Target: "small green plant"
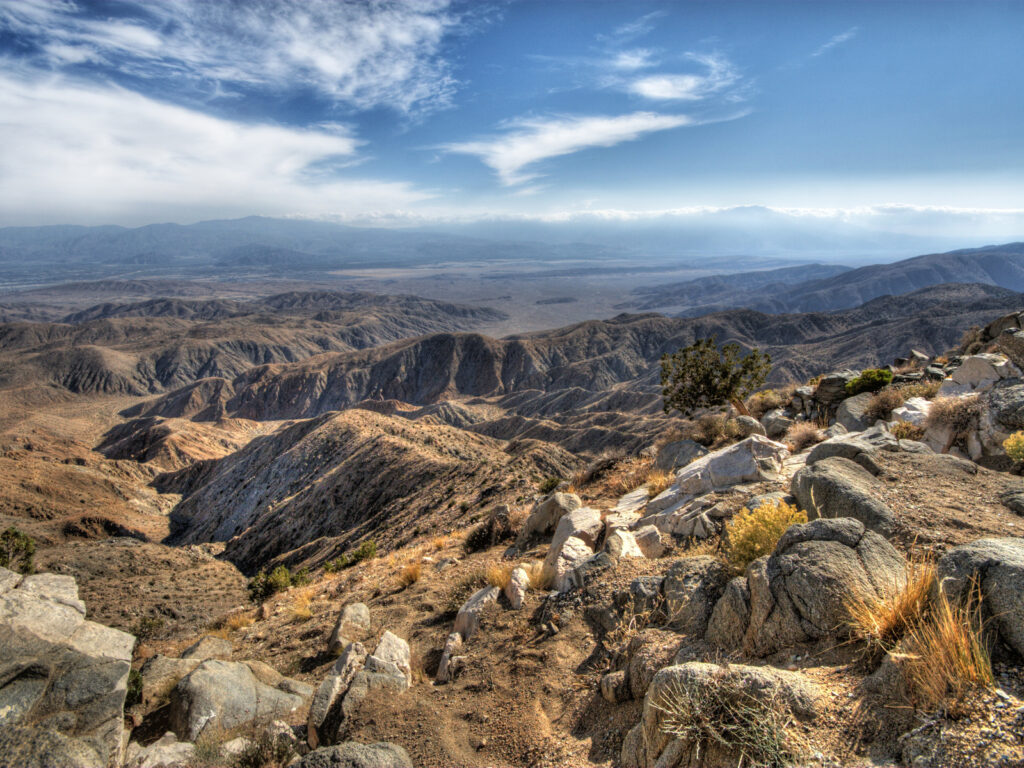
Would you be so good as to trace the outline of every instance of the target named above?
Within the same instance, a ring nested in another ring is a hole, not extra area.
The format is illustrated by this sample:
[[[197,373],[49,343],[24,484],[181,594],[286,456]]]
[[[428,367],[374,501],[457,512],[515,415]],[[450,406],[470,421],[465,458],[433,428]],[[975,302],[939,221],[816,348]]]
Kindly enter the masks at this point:
[[[747,508],[740,510],[726,525],[727,540],[726,555],[735,572],[743,573],[749,564],[758,558],[772,553],[783,533],[792,525],[807,522],[807,513],[780,500],[770,500],[764,502],[752,511]]]
[[[292,586],[292,575],[286,565],[279,565],[268,574],[265,570],[261,570],[249,581],[248,588],[251,599],[255,602],[262,602],[274,594],[285,590]]]
[[[694,344],[661,357],[661,384],[664,401],[663,408],[666,414],[677,411],[685,416],[700,408],[713,408],[731,403],[740,414],[748,412],[743,400],[763,383],[771,369],[771,358],[755,348],[741,358],[742,348],[736,343],[725,344],[720,350],[714,338],[698,339]]]
[[[1007,456],[1016,462],[1020,462],[1024,461],[1024,431],[1017,431],[1009,437],[1002,443]]]
[[[877,392],[892,383],[893,377],[892,371],[887,369],[877,369],[866,369],[858,376],[845,385],[847,395],[851,396],[866,392]]]
[[[147,616],[141,618],[134,623],[131,628],[131,632],[138,640],[142,641],[151,640],[157,635],[164,625],[164,620],[158,617],[151,617]]]
[[[359,562],[377,557],[377,547],[374,540],[364,540],[354,551],[342,553],[338,558],[326,561],[323,565],[324,572],[330,574],[335,573],[352,566]],[[310,582],[309,570],[304,568],[297,573],[294,578],[299,580],[293,580],[293,585],[300,586]]]
[[[548,494],[554,491],[562,481],[558,476],[551,476],[541,481],[538,487],[539,491],[543,494]]]
[[[34,556],[36,548],[35,542],[31,537],[14,527],[10,527],[0,534],[0,567],[8,568],[27,575],[34,572]]]
[[[363,561],[372,559],[377,556],[377,546],[375,541],[371,539],[367,539],[360,543],[358,547],[353,552],[351,556],[351,564],[355,564]]]
[[[125,702],[125,707],[129,708],[141,702],[142,698],[142,680],[141,673],[136,669],[130,669],[127,684],[127,692]]]

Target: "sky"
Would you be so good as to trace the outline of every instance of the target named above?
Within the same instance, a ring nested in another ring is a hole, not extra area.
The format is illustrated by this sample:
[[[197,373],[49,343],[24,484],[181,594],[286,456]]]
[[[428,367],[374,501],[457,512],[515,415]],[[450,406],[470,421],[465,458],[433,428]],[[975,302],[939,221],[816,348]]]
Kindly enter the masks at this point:
[[[732,211],[766,210],[779,217],[914,234],[939,230],[998,240],[1024,236],[1024,2],[722,2],[342,0],[147,0],[140,2],[65,0],[1,0],[0,5],[0,225],[182,222],[250,215],[296,216],[384,226],[491,220],[556,222],[693,220]]]

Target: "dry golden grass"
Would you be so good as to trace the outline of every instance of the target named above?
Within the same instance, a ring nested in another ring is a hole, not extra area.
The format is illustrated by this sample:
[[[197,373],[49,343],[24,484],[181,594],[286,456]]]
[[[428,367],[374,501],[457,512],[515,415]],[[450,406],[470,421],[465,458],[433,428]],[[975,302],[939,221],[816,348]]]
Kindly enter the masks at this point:
[[[948,443],[944,448],[944,452],[949,450],[959,437],[965,434],[976,426],[982,410],[982,405],[977,394],[960,397],[942,397],[934,400],[926,418],[926,426],[933,428],[950,428],[950,437]]]
[[[299,590],[290,601],[291,620],[295,622],[301,622],[308,621],[312,616],[312,598],[309,590]]]
[[[486,568],[486,580],[489,585],[504,590],[509,584],[514,566],[510,564],[498,563],[493,563]]]
[[[404,566],[399,573],[399,581],[403,587],[407,587],[415,583],[421,578],[422,572],[422,562],[415,562]]]
[[[546,566],[543,561],[537,560],[522,565],[528,574],[529,587],[533,590],[541,591],[550,589],[554,580],[554,574],[552,569]]]
[[[930,400],[936,397],[941,386],[942,381],[931,380],[898,385],[906,400],[915,397],[921,397]]]
[[[908,421],[898,421],[892,426],[891,431],[894,437],[900,440],[912,440],[919,441],[925,436],[925,429]]]
[[[736,573],[743,573],[749,564],[758,558],[772,553],[783,533],[792,525],[807,522],[807,513],[781,501],[774,500],[763,503],[752,511],[744,507],[726,523],[727,543],[726,552],[729,563]]]
[[[668,488],[674,481],[674,475],[670,472],[653,469],[648,473],[648,478],[645,485],[650,496],[654,497],[658,495]]]
[[[807,421],[799,422],[790,427],[784,438],[787,445],[793,453],[797,453],[821,441],[823,437],[819,428],[815,423]]]
[[[936,578],[936,565],[930,558],[914,556],[906,564],[903,586],[893,594],[882,597],[873,594],[852,596],[848,601],[846,607],[849,614],[849,625],[852,637],[867,644],[870,657],[876,660],[886,651],[892,649],[907,633],[911,627],[921,622],[929,604],[930,594]]]
[[[972,690],[993,685],[994,679],[989,654],[983,638],[983,625],[979,615],[980,599],[976,588],[972,593],[973,597],[962,604],[951,603],[940,590],[938,599],[932,601],[927,617],[909,627],[903,644],[906,654],[901,666],[915,705],[928,709],[937,708],[959,699]]]
[[[432,538],[427,544],[428,551],[435,552],[440,551],[451,545],[455,541],[451,535],[443,535]]]
[[[229,615],[223,622],[223,626],[230,631],[235,631],[252,625],[255,618],[246,612],[240,612]]]
[[[745,404],[751,416],[756,419],[760,419],[764,414],[772,410],[786,406],[792,399],[796,386],[791,384],[778,389],[767,389],[752,395],[748,398]]]
[[[623,495],[640,487],[646,483],[652,470],[653,458],[649,457],[635,457],[618,461],[605,475],[608,489],[612,494]]]
[[[509,525],[512,530],[518,533],[522,528],[530,513],[530,509],[527,507],[515,507],[510,510],[509,519]]]
[[[222,626],[215,629],[209,630],[206,634],[209,636],[220,638],[226,640],[230,640],[230,631],[226,626]]]

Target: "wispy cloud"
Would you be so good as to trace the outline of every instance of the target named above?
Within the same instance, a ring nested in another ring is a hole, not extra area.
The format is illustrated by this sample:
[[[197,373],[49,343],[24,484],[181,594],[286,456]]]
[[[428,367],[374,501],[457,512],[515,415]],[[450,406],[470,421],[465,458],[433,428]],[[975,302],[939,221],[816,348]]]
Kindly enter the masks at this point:
[[[626,43],[637,38],[648,34],[654,30],[657,20],[666,16],[667,11],[655,11],[623,24],[615,28],[611,34],[600,36],[601,40],[612,40],[621,43]]]
[[[0,153],[0,216],[5,223],[32,221],[112,221],[205,218],[216,215],[309,213],[400,208],[430,196],[406,183],[342,177],[337,169],[353,162],[361,142],[343,125],[326,125],[300,130],[269,124],[244,124],[218,118],[115,87],[71,83],[59,75],[35,79],[0,74],[0,145],[17,150]]]
[[[834,36],[811,54],[812,57],[817,57],[822,55],[834,48],[847,42],[855,37],[858,33],[860,28],[856,26]]]
[[[648,68],[657,65],[655,58],[656,54],[654,50],[643,48],[637,48],[619,51],[609,60],[609,66],[616,70],[627,71],[631,71]]]
[[[141,79],[184,78],[229,90],[258,87],[285,89],[299,83],[327,98],[362,110],[383,105],[406,113],[448,105],[456,86],[449,64],[441,54],[442,41],[459,28],[464,18],[448,0],[341,2],[334,0],[215,2],[204,0],[128,0],[118,7],[125,15],[117,20],[95,17],[88,6],[68,0],[6,0],[0,7],[0,30],[15,34],[23,46],[35,45],[30,59],[38,66],[60,69],[84,62],[99,63]]]
[[[648,133],[690,125],[695,121],[684,115],[667,115],[650,112],[635,112],[617,116],[565,116],[522,119],[505,124],[506,132],[500,136],[484,140],[447,144],[440,148],[446,152],[477,156],[497,173],[503,184],[510,186],[522,184],[536,178],[538,173],[523,172],[525,168],[543,160],[573,153],[593,147],[610,147],[620,143],[635,140]]]
[[[686,57],[703,66],[706,70],[700,74],[689,73],[681,74],[667,73],[650,75],[627,81],[623,84],[628,92],[653,100],[699,100],[722,91],[738,82],[739,76],[732,64],[721,55],[713,54],[709,55],[690,53]]]

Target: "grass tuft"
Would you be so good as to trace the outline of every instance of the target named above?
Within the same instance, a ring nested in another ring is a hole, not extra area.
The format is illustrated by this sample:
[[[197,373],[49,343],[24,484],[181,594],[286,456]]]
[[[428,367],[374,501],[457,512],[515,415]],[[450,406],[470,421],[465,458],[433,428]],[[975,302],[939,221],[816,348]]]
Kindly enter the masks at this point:
[[[550,589],[554,581],[554,571],[542,561],[538,560],[523,565],[524,569],[526,570],[530,589],[538,591],[544,591]]]
[[[504,590],[508,585],[511,579],[511,574],[514,566],[510,564],[494,563],[487,567],[485,575],[486,580],[489,585]]]
[[[923,557],[914,557],[906,564],[903,587],[892,594],[884,596],[855,594],[847,602],[851,635],[854,639],[866,642],[869,658],[876,663],[886,651],[893,649],[912,627],[921,621],[926,612],[936,576],[936,567],[933,560]]]
[[[407,587],[417,582],[421,578],[422,572],[422,562],[416,562],[407,565],[402,568],[399,574],[399,581],[403,587]]]
[[[792,453],[797,453],[809,447],[822,441],[822,435],[821,431],[815,423],[807,421],[795,423],[789,428],[784,438],[787,445],[790,449]]]

